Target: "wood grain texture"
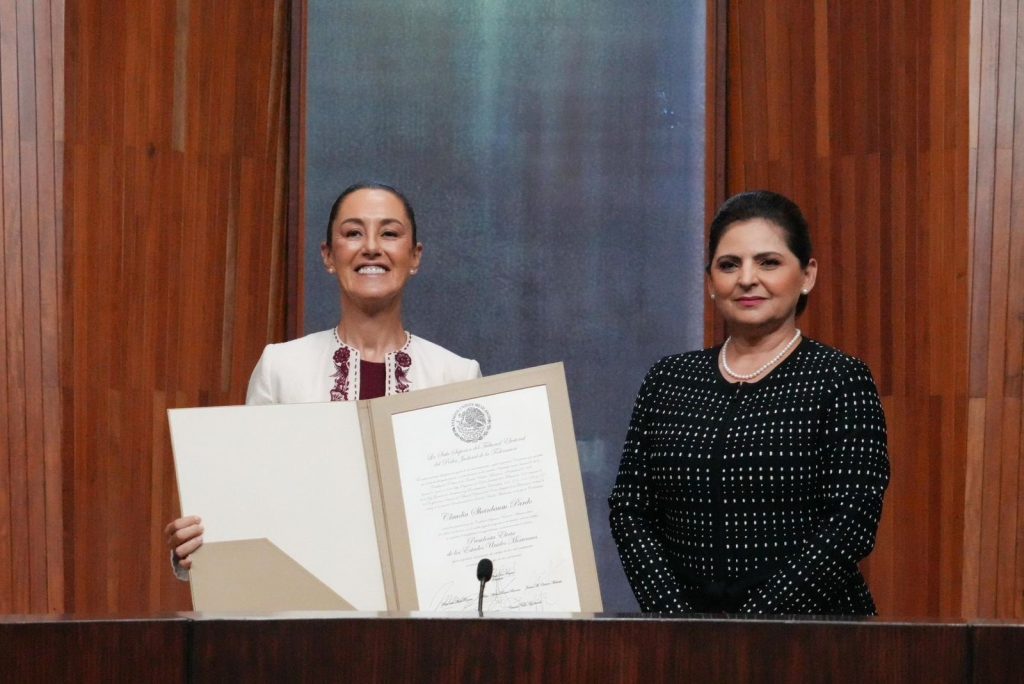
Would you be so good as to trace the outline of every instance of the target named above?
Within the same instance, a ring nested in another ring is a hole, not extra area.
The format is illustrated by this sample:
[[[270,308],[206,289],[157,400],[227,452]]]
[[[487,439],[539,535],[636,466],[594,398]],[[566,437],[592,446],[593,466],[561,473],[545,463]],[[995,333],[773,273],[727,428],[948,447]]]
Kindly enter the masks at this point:
[[[822,682],[905,681],[958,682],[969,681],[971,647],[967,625],[852,623],[710,619],[614,619],[582,617],[574,619],[357,618],[277,620],[197,620],[193,625],[191,670],[199,681],[215,682],[238,676],[264,681],[295,680],[473,682],[672,682],[695,681],[728,682]]]
[[[288,156],[289,2],[199,3],[188,0],[166,3],[87,0],[67,6],[67,93],[64,203],[66,271],[70,283],[61,348],[65,430],[67,609],[113,613],[189,608],[187,587],[172,578],[162,536],[163,524],[179,515],[166,415],[167,408],[243,403],[249,374],[265,343],[284,339]]]
[[[727,147],[726,142],[729,123],[728,91],[727,86],[729,74],[728,47],[727,37],[729,24],[728,15],[729,3],[725,0],[708,0],[707,5],[707,58],[705,76],[705,95],[706,99],[705,118],[706,147],[705,162],[706,187],[705,192],[705,224],[709,224],[717,208],[726,198]],[[707,306],[705,310],[705,346],[710,346],[715,338],[723,333],[722,321],[715,318],[713,307]]]
[[[300,336],[304,331],[304,281],[305,228],[306,110],[307,73],[308,64],[307,53],[308,0],[293,0],[289,16],[290,48],[288,59],[289,89],[288,95],[289,119],[287,194],[288,206],[288,220],[285,324],[288,340]]]
[[[0,613],[56,612],[64,609],[63,521],[59,360],[60,311],[62,279],[61,234],[61,165],[63,105],[63,3],[50,0],[0,0],[0,164],[2,168],[0,255],[3,270],[0,279]]]
[[[135,619],[0,617],[0,641],[9,647],[0,651],[0,669],[14,681],[253,681],[461,682],[652,681],[817,682],[914,681],[943,682],[1018,682],[1024,651],[1024,628],[1020,624],[956,622],[948,623],[821,620],[807,617],[773,621],[729,618],[644,619],[581,615],[571,617],[519,618],[310,614],[303,616],[184,616]]]
[[[965,498],[964,567],[963,587],[965,616],[1024,618],[1024,436],[1022,432],[1022,374],[1024,363],[1024,303],[1019,295],[1024,284],[1024,148],[1024,22],[1020,0],[974,0],[970,10],[970,101],[969,201],[972,240],[969,386],[971,410],[968,415],[969,453],[969,485]]]
[[[0,652],[0,668],[6,681],[31,682],[187,682],[188,622],[182,618],[123,620],[98,619],[86,620],[29,618],[0,618],[0,642],[5,646]]]
[[[985,623],[972,625],[973,677],[971,681],[977,684],[1008,684],[1019,682],[1024,666],[1024,625],[1018,624]]]
[[[965,486],[968,473],[968,359],[993,353],[968,335],[973,310],[967,272],[988,271],[988,263],[970,262],[968,175],[969,154],[968,75],[970,4],[967,0],[914,0],[904,3],[852,0],[810,0],[788,3],[745,0],[729,5],[726,66],[717,78],[728,78],[726,125],[709,131],[707,158],[725,141],[725,195],[762,187],[788,194],[802,207],[811,225],[819,267],[818,283],[800,325],[809,335],[863,359],[873,370],[887,412],[893,475],[875,550],[863,565],[882,615],[960,615],[964,572]],[[720,169],[712,165],[707,181],[707,197],[717,199]],[[721,323],[712,315],[707,337],[721,340]],[[972,486],[989,472],[971,468]],[[1014,498],[1015,490],[1006,483],[1002,498]],[[992,533],[1006,547],[1010,536]],[[989,515],[984,507],[970,515]]]

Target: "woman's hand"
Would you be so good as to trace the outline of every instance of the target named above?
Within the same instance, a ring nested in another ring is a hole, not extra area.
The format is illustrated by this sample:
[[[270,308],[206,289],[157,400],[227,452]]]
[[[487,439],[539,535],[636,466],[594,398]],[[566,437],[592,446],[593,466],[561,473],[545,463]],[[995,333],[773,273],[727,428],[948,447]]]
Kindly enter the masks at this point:
[[[165,527],[166,545],[173,552],[179,566],[185,569],[189,569],[191,565],[191,554],[203,544],[202,534],[204,529],[198,516],[186,516],[174,520]]]

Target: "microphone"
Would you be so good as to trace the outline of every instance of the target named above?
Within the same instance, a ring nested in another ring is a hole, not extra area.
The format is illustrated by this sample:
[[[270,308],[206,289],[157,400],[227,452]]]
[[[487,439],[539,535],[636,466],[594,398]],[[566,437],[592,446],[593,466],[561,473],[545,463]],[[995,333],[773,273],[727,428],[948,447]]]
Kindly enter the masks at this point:
[[[483,616],[482,607],[483,597],[485,584],[491,579],[493,571],[493,564],[490,559],[484,558],[478,562],[477,569],[477,578],[480,584],[478,599],[478,613],[481,618]]]

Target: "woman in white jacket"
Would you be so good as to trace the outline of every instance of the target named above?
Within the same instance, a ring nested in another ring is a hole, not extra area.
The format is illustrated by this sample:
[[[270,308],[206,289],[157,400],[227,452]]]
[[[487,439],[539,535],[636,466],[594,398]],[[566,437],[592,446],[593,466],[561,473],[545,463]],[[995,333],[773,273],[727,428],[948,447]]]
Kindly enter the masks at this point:
[[[333,204],[321,253],[325,269],[336,277],[340,289],[341,321],[336,327],[284,343],[267,345],[251,376],[246,397],[246,404],[300,403],[367,399],[481,377],[477,361],[465,359],[406,331],[402,321],[402,296],[407,282],[418,270],[424,246],[417,241],[414,211],[403,194],[393,187],[379,183],[362,182],[345,189]],[[165,534],[177,577],[186,580],[192,553],[201,546],[203,528],[198,516],[185,516],[166,525]]]

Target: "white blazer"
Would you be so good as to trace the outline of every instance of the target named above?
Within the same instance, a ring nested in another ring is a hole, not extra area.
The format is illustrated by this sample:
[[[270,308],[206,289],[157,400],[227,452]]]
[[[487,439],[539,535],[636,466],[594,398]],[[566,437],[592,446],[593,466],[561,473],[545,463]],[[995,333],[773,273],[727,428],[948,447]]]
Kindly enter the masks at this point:
[[[282,404],[359,399],[359,351],[339,341],[332,328],[287,342],[267,345],[250,378],[246,400],[246,404]],[[404,347],[386,354],[386,396],[394,394],[482,377],[478,361],[463,358],[427,340],[406,333],[407,337]]]

